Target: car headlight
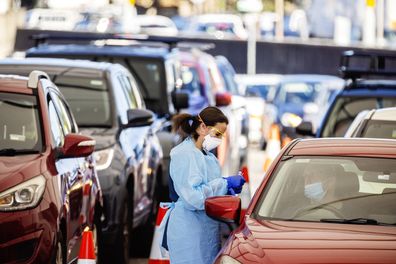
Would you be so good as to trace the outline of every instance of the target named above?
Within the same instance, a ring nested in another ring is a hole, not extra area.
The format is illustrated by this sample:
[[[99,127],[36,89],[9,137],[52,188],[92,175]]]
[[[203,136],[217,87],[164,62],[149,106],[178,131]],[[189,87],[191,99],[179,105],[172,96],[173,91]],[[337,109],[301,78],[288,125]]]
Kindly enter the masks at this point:
[[[295,114],[291,113],[284,113],[281,118],[281,122],[283,126],[288,127],[296,127],[301,124],[302,120],[303,119],[299,116]]]
[[[114,149],[112,148],[108,148],[110,149],[105,149],[97,151],[94,152],[94,156],[96,163],[96,168],[98,171],[101,170],[107,169],[110,165],[112,161],[114,154]]]
[[[44,176],[40,175],[36,177],[15,186],[11,188],[0,193],[0,211],[11,211],[28,209],[37,206],[43,195],[45,189],[45,185],[46,181]]]
[[[219,264],[241,264],[240,262],[229,256],[224,255],[220,257]]]

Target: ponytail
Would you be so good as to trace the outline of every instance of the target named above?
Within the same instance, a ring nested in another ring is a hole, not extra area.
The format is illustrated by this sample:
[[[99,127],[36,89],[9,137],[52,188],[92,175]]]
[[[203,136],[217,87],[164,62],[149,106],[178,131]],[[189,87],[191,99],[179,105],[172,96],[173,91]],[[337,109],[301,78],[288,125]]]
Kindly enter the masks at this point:
[[[201,122],[197,116],[194,116],[186,113],[182,113],[177,115],[173,117],[173,131],[179,134],[184,138],[188,136],[193,136],[194,139],[197,139],[199,135],[196,131],[196,130],[199,126]]]
[[[221,110],[216,107],[207,107],[201,111],[198,116],[194,116],[187,113],[182,113],[177,115],[173,117],[172,122],[173,120],[173,132],[175,132],[182,136],[183,139],[188,136],[192,136],[195,140],[200,136],[196,131],[200,124],[203,123],[207,126],[214,126],[218,123],[224,123],[228,124],[228,119]]]

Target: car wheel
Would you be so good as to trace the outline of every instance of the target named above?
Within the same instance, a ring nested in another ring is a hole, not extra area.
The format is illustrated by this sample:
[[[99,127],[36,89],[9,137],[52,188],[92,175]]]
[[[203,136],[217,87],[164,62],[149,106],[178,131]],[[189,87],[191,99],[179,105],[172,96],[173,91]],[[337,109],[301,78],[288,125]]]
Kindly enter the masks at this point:
[[[63,239],[62,233],[59,232],[57,236],[57,241],[55,247],[55,252],[52,259],[51,263],[56,264],[66,264],[66,247],[65,243]]]
[[[111,251],[113,251],[115,255],[113,259],[114,259],[116,263],[128,263],[129,259],[130,239],[132,228],[132,214],[131,210],[132,208],[128,200],[124,200],[122,223],[119,227],[115,243],[115,248]]]

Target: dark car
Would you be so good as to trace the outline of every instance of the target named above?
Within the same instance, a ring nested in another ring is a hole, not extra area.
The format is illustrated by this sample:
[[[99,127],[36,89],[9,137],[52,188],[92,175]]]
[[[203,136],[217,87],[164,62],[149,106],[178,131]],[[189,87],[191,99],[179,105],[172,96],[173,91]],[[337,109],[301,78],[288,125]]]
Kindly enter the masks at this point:
[[[356,116],[363,110],[377,109],[396,106],[396,69],[394,68],[396,57],[389,56],[367,52],[362,52],[346,51],[342,57],[340,70],[342,73],[346,84],[343,89],[338,92],[332,101],[316,133],[313,131],[312,124],[308,122],[303,122],[297,128],[297,132],[303,135],[322,137],[343,137]]]
[[[135,79],[140,90],[147,108],[154,112],[158,118],[154,125],[159,128],[157,135],[161,144],[163,153],[163,169],[161,183],[161,200],[169,200],[168,196],[166,191],[168,187],[168,174],[170,158],[170,151],[177,140],[171,132],[171,118],[178,110],[188,108],[188,94],[181,92],[180,64],[178,57],[177,52],[170,51],[168,47],[156,45],[153,46],[127,42],[128,45],[115,45],[125,43],[125,42],[118,43],[123,40],[115,40],[111,42],[107,42],[103,39],[102,45],[93,44],[85,45],[54,45],[56,44],[43,45],[27,50],[26,57],[49,57],[81,59],[86,59],[94,61],[103,61],[121,64],[127,68],[132,74]]]
[[[97,143],[94,155],[100,182],[103,192],[104,208],[102,222],[103,235],[101,240],[107,249],[104,253],[106,258],[115,259],[120,263],[128,258],[128,252],[130,247],[135,244],[131,253],[143,250],[149,251],[150,242],[142,243],[140,239],[140,230],[146,229],[145,235],[149,238],[150,226],[154,229],[154,221],[147,221],[151,215],[154,220],[157,207],[156,179],[162,175],[162,151],[156,135],[156,129],[153,124],[154,118],[153,114],[146,109],[134,79],[124,67],[117,64],[61,59],[49,59],[31,58],[22,60],[9,59],[0,61],[0,73],[24,74],[32,69],[39,69],[47,72],[65,96],[71,107],[82,134],[92,136]]]
[[[76,260],[79,254],[83,231],[87,226],[93,231],[96,244],[101,235],[100,222],[102,207],[101,191],[92,155],[96,142],[90,137],[78,134],[78,128],[69,107],[61,93],[44,72],[34,71],[29,74],[29,78],[17,76],[0,75],[0,124],[1,128],[0,151],[0,263],[70,263]]]
[[[238,228],[233,231],[221,250],[214,263],[291,263],[394,263],[396,258],[396,207],[393,203],[396,199],[396,140],[378,139],[326,138],[328,139],[297,139],[285,147],[272,164],[265,178],[256,192]],[[218,220],[239,224],[240,210],[240,198],[233,196],[221,196],[207,199],[205,209],[208,215]]]

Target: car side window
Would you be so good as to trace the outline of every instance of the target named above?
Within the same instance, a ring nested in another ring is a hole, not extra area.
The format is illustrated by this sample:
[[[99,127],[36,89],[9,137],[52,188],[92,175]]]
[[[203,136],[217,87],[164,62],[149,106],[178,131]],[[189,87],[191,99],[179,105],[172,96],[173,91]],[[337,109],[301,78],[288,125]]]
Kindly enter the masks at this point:
[[[121,85],[121,87],[128,101],[130,108],[134,109],[138,108],[138,104],[132,90],[132,87],[130,82],[126,77],[125,75],[120,75],[119,74],[118,79]]]
[[[130,102],[130,96],[125,90],[123,83],[119,77],[120,76],[114,76],[113,83],[113,89],[116,107],[120,117],[120,119],[123,124],[127,124],[127,110],[131,109]]]
[[[61,122],[62,127],[65,134],[74,133],[78,132],[77,131],[74,120],[71,115],[70,110],[69,112],[68,108],[63,101],[56,93],[52,92],[51,93],[51,98],[52,98],[55,105],[58,110],[59,118]]]
[[[48,107],[50,123],[52,139],[53,144],[57,147],[59,147],[63,146],[64,142],[64,135],[63,131],[62,126],[59,119],[54,102],[50,99],[48,103]]]

